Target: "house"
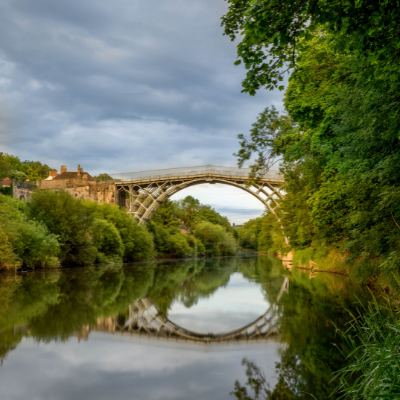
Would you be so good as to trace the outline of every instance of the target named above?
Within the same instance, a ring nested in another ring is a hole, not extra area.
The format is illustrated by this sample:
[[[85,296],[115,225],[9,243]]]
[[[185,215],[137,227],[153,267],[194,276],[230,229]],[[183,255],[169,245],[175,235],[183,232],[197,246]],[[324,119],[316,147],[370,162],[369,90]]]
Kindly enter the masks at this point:
[[[50,171],[49,173],[49,177],[52,176],[52,181],[68,180],[83,179],[87,180],[90,183],[96,183],[96,180],[88,173],[83,171],[83,167],[82,169],[79,164],[76,172],[71,172],[67,171],[67,167],[65,166],[61,166],[60,173],[61,174],[57,174],[57,171]]]
[[[180,226],[181,233],[185,234],[190,233],[190,228],[189,228],[185,225],[183,221],[180,220],[179,222]]]
[[[50,169],[48,178],[44,179],[47,181],[54,179],[57,175],[58,175],[57,170],[51,170]]]
[[[1,183],[1,186],[4,187],[10,187],[12,182],[11,179],[10,179],[7,177],[3,179]]]

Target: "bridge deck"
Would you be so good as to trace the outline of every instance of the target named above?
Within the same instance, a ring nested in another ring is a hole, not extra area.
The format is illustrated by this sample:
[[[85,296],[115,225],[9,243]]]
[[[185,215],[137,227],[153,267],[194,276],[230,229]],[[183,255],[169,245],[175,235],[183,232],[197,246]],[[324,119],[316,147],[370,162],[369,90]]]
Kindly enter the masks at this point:
[[[203,179],[207,181],[209,177],[225,179],[224,178],[234,179],[240,181],[247,181],[251,170],[248,168],[243,168],[206,165],[208,166],[187,167],[168,169],[144,171],[125,173],[120,173],[112,174],[113,182],[116,183],[153,182],[163,180],[177,180],[184,179],[186,180],[191,178],[196,179]],[[283,179],[281,175],[278,171],[269,171],[259,178],[263,181],[279,184],[283,183]]]

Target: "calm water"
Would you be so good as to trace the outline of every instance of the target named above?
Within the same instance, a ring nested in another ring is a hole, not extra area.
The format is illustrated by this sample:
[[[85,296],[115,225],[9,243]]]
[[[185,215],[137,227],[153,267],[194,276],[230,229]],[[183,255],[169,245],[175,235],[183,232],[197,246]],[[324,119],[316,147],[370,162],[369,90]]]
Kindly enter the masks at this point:
[[[248,386],[246,372],[259,383],[265,379],[263,398],[296,399],[310,399],[310,392],[320,400],[328,398],[335,384],[331,382],[332,372],[343,366],[343,357],[332,343],[347,351],[335,333],[334,325],[343,326],[349,318],[346,309],[356,302],[354,296],[363,297],[362,290],[344,278],[325,274],[313,277],[308,273],[285,270],[277,260],[264,256],[238,256],[240,257],[140,264],[0,275],[0,400],[113,399],[241,399],[239,392],[247,391],[250,398],[254,398],[254,384]]]

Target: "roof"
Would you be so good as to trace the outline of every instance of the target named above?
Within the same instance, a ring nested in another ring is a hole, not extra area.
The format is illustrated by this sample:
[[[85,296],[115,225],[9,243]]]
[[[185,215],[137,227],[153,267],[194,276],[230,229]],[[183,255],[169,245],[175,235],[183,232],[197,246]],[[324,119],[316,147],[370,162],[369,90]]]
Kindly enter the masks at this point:
[[[178,222],[180,223],[180,229],[190,230],[188,229],[191,229],[187,227],[183,222],[183,221]]]
[[[78,178],[78,173],[76,172],[68,172],[68,171],[60,174],[53,178],[52,180],[59,180],[70,179],[74,179]],[[87,174],[89,182],[90,181],[95,181],[95,177],[94,179],[89,173],[85,172],[81,172],[80,176]]]

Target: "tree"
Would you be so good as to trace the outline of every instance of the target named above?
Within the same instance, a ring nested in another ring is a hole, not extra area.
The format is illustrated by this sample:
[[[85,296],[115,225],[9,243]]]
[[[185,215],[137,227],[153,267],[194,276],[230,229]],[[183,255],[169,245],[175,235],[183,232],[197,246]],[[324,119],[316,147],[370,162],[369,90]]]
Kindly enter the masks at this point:
[[[112,180],[114,179],[108,174],[106,173],[102,173],[96,176],[93,177],[95,178],[97,182]]]
[[[264,1],[238,0],[227,0],[229,7],[227,14],[221,18],[225,34],[233,40],[240,34],[241,39],[237,47],[238,60],[235,64],[243,63],[248,71],[242,83],[243,91],[253,96],[260,87],[284,89],[283,81],[285,73],[296,68],[299,53],[304,45],[322,30],[334,34],[337,39],[331,44],[339,51],[353,53],[354,57],[367,65],[379,64],[386,67],[385,76],[396,78],[398,69],[393,65],[399,60],[400,50],[398,44],[400,36],[400,10],[395,0],[378,1],[372,0],[352,0],[344,2],[339,0],[274,0]]]
[[[261,176],[275,164],[282,160],[282,156],[286,151],[289,145],[299,140],[299,135],[289,116],[284,115],[280,115],[273,105],[270,110],[269,106],[260,114],[257,120],[253,125],[248,138],[242,134],[238,135],[239,142],[241,148],[238,153],[233,154],[237,157],[239,167],[243,166],[245,162],[250,160],[255,153],[258,158],[250,165],[251,169],[251,177],[255,178],[260,175]]]
[[[93,236],[94,222],[94,215],[88,212],[84,203],[74,198],[70,193],[63,191],[57,191],[44,190],[33,193],[31,201],[27,204],[27,214],[30,219],[38,221],[46,226],[49,231],[57,236],[60,244],[60,259],[63,265],[82,265],[94,263],[97,255],[97,249],[92,240]]]
[[[9,178],[16,181],[21,182],[25,181],[27,179],[27,175],[24,172],[15,170],[10,170],[8,174]]]

